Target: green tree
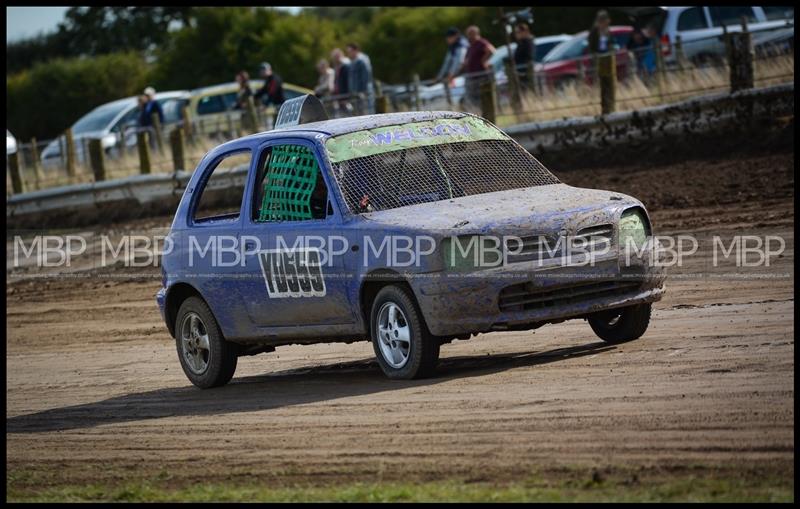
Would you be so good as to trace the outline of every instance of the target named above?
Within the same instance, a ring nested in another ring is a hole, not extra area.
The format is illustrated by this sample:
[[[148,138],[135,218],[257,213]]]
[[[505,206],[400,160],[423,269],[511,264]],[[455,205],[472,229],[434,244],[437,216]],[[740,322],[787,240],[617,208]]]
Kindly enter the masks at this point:
[[[93,108],[110,101],[140,93],[147,83],[147,66],[140,54],[133,53],[107,54],[93,59],[58,59],[35,65],[32,69],[7,77],[7,126],[19,139],[26,140],[33,136],[42,139],[55,137]]]

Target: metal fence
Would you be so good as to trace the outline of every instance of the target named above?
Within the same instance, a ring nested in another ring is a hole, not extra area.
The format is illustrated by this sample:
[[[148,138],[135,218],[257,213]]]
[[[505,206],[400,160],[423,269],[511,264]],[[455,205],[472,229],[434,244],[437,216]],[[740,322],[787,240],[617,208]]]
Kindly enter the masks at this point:
[[[678,39],[665,44],[658,38],[632,49],[618,47],[607,53],[592,55],[584,53],[560,60],[514,67],[507,62],[499,69],[462,75],[447,83],[420,79],[415,74],[406,84],[394,85],[376,82],[368,93],[321,97],[330,118],[396,111],[437,110],[468,111],[482,115],[502,127],[520,123],[632,110],[679,101],[695,96],[789,82],[794,80],[794,21],[782,26],[750,33],[745,25],[730,28],[721,35],[682,41]],[[220,143],[248,133],[272,129],[275,112],[252,105],[248,108],[207,116],[193,117],[186,112],[179,124],[128,130],[98,141],[77,137],[69,144],[70,132],[56,139],[21,143],[16,155],[7,157],[7,189],[15,193],[77,183],[119,178],[134,174],[172,172],[178,169],[192,170],[207,151]],[[96,148],[92,157],[92,142]]]

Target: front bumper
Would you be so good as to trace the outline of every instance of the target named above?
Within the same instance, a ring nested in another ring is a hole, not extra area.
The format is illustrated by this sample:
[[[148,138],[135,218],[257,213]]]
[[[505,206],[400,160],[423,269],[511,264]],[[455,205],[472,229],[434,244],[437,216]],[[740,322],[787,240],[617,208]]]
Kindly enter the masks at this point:
[[[621,271],[617,256],[596,261],[593,267],[576,267],[519,265],[460,276],[452,274],[416,278],[411,283],[430,331],[433,335],[446,336],[518,328],[583,316],[601,310],[657,301],[663,297],[666,273],[663,267],[647,266],[645,259]],[[514,295],[516,300],[510,301],[507,295]],[[521,304],[509,305],[509,301]]]

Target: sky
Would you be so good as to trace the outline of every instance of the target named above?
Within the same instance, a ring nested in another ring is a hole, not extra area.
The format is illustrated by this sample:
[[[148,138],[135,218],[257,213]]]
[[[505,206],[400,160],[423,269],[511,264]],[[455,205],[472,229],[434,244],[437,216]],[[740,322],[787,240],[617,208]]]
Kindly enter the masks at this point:
[[[7,43],[13,41],[37,35],[41,32],[49,32],[55,30],[59,22],[64,19],[64,15],[69,7],[6,7],[7,29]]]
[[[7,29],[7,43],[21,39],[35,36],[43,32],[50,32],[55,30],[59,22],[64,19],[64,15],[69,7],[6,7]],[[282,7],[279,9],[284,9],[294,14],[300,11],[301,7]]]

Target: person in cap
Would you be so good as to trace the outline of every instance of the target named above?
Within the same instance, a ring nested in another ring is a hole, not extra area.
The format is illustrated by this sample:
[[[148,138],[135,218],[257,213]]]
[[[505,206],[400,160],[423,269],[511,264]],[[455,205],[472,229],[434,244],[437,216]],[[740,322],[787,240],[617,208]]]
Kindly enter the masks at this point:
[[[282,79],[278,74],[274,73],[271,65],[264,61],[259,68],[260,77],[264,80],[262,88],[255,92],[254,99],[261,99],[262,103],[266,105],[273,105],[277,115],[277,112],[285,101]]]
[[[467,40],[463,37],[458,28],[454,27],[449,27],[445,33],[445,38],[447,45],[447,49],[444,60],[436,77],[435,81],[438,82],[444,81],[446,86],[448,86],[462,65],[467,52],[468,44]]]
[[[610,31],[611,19],[607,10],[601,10],[597,12],[594,24],[588,36],[588,49],[591,54],[604,53],[611,51],[613,42]]]
[[[164,114],[160,104],[155,98],[156,92],[154,88],[149,86],[143,90],[144,102],[141,106],[141,109],[138,121],[139,127],[151,127],[153,124],[152,118],[154,113],[158,115],[161,125],[164,125]]]

